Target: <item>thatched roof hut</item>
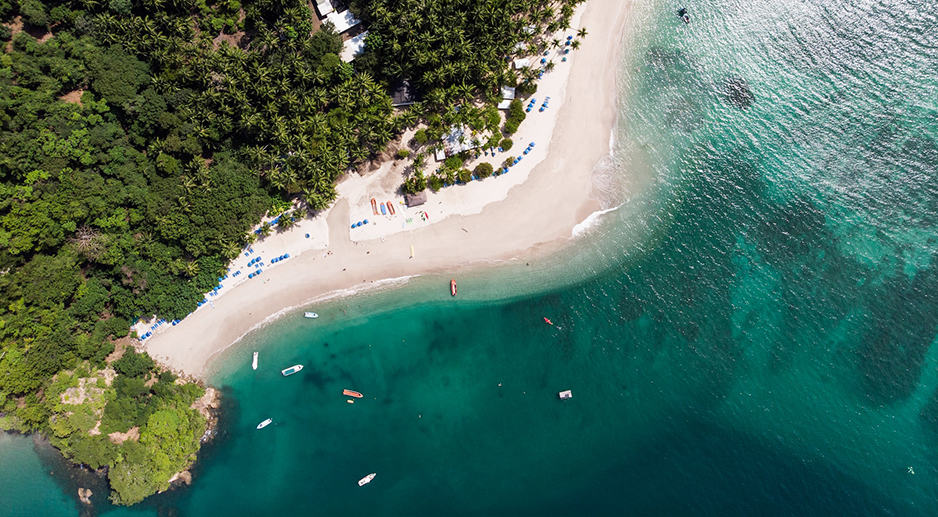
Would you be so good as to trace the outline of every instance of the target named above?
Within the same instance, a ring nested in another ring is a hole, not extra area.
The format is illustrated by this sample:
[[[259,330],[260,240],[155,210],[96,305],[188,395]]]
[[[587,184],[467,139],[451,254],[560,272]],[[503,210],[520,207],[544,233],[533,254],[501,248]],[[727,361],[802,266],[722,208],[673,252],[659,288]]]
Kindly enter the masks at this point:
[[[424,204],[427,200],[427,195],[425,191],[422,191],[416,194],[405,194],[405,202],[408,207],[412,207],[417,206]]]

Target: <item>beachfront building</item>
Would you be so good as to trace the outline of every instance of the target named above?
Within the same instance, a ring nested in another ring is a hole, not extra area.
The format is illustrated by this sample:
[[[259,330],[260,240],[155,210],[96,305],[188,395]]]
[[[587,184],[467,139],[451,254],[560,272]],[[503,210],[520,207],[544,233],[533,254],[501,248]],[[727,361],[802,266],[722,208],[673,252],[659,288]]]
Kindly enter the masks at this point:
[[[498,105],[498,109],[502,110],[506,110],[510,107],[511,101],[516,97],[516,88],[507,86],[501,86],[501,100]]]
[[[341,61],[350,62],[363,52],[365,48],[365,39],[369,31],[363,31],[363,32],[351,38],[343,43],[343,48],[340,54]]]
[[[333,12],[325,17],[326,21],[332,23],[337,33],[341,34],[360,24],[360,20],[358,20],[350,10],[347,10],[342,12]]]
[[[451,156],[479,147],[474,142],[469,128],[463,124],[459,126],[455,126],[444,136],[442,140],[445,156]]]
[[[411,105],[415,103],[416,99],[410,84],[408,80],[403,80],[393,91],[391,96],[392,100],[392,106],[397,108]]]
[[[326,17],[330,14],[334,12],[334,9],[330,1],[331,0],[316,0],[315,7],[319,18],[322,19]]]

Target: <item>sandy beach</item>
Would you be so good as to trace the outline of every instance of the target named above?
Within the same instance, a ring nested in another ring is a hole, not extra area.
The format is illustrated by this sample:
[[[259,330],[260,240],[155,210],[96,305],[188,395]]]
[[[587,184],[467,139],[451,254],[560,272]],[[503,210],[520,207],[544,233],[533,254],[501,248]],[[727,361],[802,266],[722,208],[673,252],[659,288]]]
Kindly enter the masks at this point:
[[[391,165],[362,176],[352,175],[338,185],[339,199],[328,212],[300,224],[288,233],[273,235],[255,244],[253,254],[239,256],[231,267],[243,274],[225,280],[219,293],[209,297],[209,302],[174,326],[166,324],[143,344],[153,357],[175,369],[201,377],[212,357],[287,307],[295,307],[333,292],[381,284],[381,280],[459,270],[553,252],[573,241],[573,229],[600,207],[592,179],[595,165],[609,153],[610,136],[617,111],[616,74],[632,2],[617,0],[589,0],[579,11],[573,28],[586,27],[590,33],[576,52],[545,79],[534,97],[552,96],[546,116],[534,110],[514,137],[513,154],[518,155],[531,140],[537,142],[536,149],[508,174],[429,194],[427,203],[420,208],[429,215],[429,222],[419,219],[417,210],[408,211],[393,194],[400,181],[389,181]],[[369,199],[377,195],[395,204],[397,216],[379,216],[369,228],[350,230],[350,222],[373,217]],[[275,249],[291,255],[252,279],[247,279],[247,263],[256,256],[272,257]],[[498,166],[502,155],[482,159]]]

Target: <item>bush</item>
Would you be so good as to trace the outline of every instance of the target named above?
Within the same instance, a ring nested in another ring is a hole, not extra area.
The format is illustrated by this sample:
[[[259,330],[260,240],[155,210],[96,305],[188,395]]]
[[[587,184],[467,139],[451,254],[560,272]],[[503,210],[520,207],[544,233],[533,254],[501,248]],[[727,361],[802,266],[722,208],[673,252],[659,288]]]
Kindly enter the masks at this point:
[[[509,138],[503,138],[499,144],[499,146],[505,151],[509,150],[511,149],[513,145],[513,141]]]
[[[528,80],[516,86],[516,93],[518,96],[527,97],[534,94],[537,90],[537,82]]]
[[[514,99],[510,104],[503,131],[507,135],[513,134],[517,129],[520,124],[525,118],[525,112],[520,99]]]
[[[458,180],[463,183],[467,183],[471,180],[472,172],[468,169],[464,168],[459,171],[458,176]]]
[[[155,365],[151,357],[145,352],[137,354],[133,350],[128,348],[124,353],[122,357],[113,363],[113,367],[119,374],[134,377],[141,377],[150,372]]]
[[[419,145],[425,145],[429,140],[426,129],[421,129],[417,130],[413,138],[413,142],[415,142]]]
[[[20,11],[26,23],[33,26],[40,27],[46,27],[48,23],[48,15],[42,2],[38,0],[22,0],[20,3]]]
[[[460,169],[463,165],[463,159],[458,156],[449,156],[444,162],[444,168],[451,170],[456,170]]]
[[[476,166],[474,170],[474,174],[480,179],[488,177],[492,175],[494,170],[492,165],[488,163],[484,162]]]
[[[398,149],[395,155],[397,159],[405,159],[409,157],[411,153],[410,150],[406,149]]]
[[[504,160],[503,165],[502,163],[503,168],[511,167],[513,165],[514,157],[510,156]]]
[[[12,36],[12,30],[5,25],[0,25],[0,41],[8,41]]]
[[[435,192],[442,188],[444,182],[442,178],[436,174],[432,174],[429,179],[428,182],[430,189]]]
[[[403,191],[410,194],[416,194],[426,189],[427,185],[427,181],[422,172],[418,170],[412,175],[406,179],[402,187]]]

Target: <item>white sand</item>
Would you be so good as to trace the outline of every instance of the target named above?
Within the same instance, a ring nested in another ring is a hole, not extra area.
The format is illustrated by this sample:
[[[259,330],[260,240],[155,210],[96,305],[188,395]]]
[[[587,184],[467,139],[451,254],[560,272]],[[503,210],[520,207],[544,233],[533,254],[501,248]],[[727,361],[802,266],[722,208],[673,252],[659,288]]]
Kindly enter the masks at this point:
[[[402,179],[391,163],[363,177],[353,176],[338,184],[339,200],[325,215],[303,222],[295,229],[253,244],[254,255],[239,257],[230,271],[243,270],[235,283],[229,275],[219,295],[175,326],[165,324],[143,344],[152,356],[174,368],[195,375],[202,375],[209,360],[254,328],[293,307],[334,292],[352,293],[358,287],[380,285],[383,280],[460,269],[476,264],[487,264],[555,251],[571,241],[572,230],[600,207],[594,194],[593,167],[609,153],[609,143],[617,109],[616,72],[631,2],[616,0],[590,0],[578,11],[574,29],[584,25],[589,32],[580,49],[569,53],[567,63],[561,63],[539,83],[537,108],[545,96],[551,96],[550,107],[543,114],[533,109],[514,137],[515,147],[501,156],[481,158],[497,166],[509,154],[518,155],[530,141],[536,141],[536,149],[506,175],[430,192],[427,204],[419,208],[430,214],[429,222],[420,221],[417,209],[406,211],[395,192]],[[246,262],[258,254],[266,258],[263,275],[246,281]],[[370,198],[395,204],[397,216],[373,216]],[[269,258],[290,252],[291,258],[270,268]],[[367,218],[370,224],[351,230],[350,223]],[[410,258],[411,245],[417,257]]]

